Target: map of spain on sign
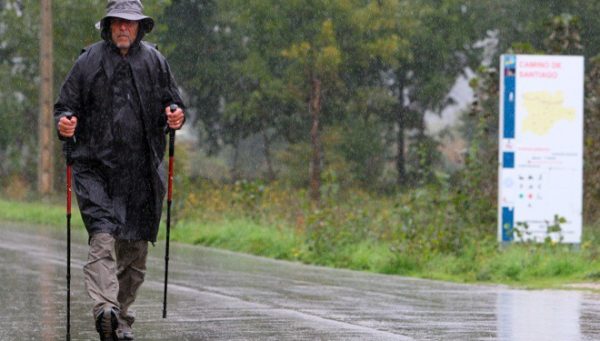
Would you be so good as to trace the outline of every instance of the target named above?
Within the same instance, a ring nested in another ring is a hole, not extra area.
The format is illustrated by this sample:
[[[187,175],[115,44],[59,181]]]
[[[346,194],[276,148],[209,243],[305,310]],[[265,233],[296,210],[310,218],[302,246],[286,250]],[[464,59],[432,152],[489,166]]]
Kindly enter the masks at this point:
[[[531,132],[538,135],[546,135],[559,121],[564,120],[574,122],[576,118],[576,110],[572,106],[571,108],[565,107],[565,94],[561,91],[552,92],[546,91],[532,92],[524,93],[522,98],[524,106],[527,112],[527,116],[523,119],[523,132]]]
[[[498,196],[498,238],[501,242],[524,241],[544,241],[550,239],[557,242],[580,243],[582,230],[583,168],[584,57],[573,56],[504,55],[501,57],[499,163]]]

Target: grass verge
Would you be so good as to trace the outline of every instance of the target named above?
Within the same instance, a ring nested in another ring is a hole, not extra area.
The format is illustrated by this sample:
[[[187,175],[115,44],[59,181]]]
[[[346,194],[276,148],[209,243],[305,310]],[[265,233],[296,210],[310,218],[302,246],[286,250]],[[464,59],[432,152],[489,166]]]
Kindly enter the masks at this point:
[[[460,282],[499,283],[531,288],[552,288],[575,282],[596,281],[600,279],[600,265],[597,248],[585,243],[579,251],[564,245],[540,244],[518,244],[503,248],[498,247],[494,240],[478,241],[464,247],[460,254],[422,254],[395,249],[390,243],[365,239],[359,242],[333,245],[329,248],[314,248],[315,241],[308,238],[306,233],[281,224],[266,224],[247,218],[234,217],[208,222],[193,220],[181,220],[172,230],[171,239],[178,242],[215,247],[267,257],[342,268]],[[24,223],[54,225],[61,228],[65,222],[65,208],[57,203],[17,202],[0,199],[0,221],[11,221]],[[84,229],[78,210],[74,209],[72,223],[75,228]],[[164,239],[165,228],[161,226],[159,239]]]

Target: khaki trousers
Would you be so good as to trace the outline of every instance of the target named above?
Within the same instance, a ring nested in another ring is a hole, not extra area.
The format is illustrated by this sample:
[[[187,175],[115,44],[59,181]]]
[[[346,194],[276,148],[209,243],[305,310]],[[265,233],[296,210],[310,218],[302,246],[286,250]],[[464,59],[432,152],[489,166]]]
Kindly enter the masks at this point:
[[[146,270],[146,264],[148,249],[148,241],[135,241],[117,240],[111,235],[107,233],[99,233],[93,235],[91,239],[88,260],[84,268],[85,288],[94,302],[93,314],[94,317],[105,308],[115,308],[120,311],[119,318],[120,322],[126,321],[130,326],[133,322],[134,316],[129,312],[129,308],[136,298],[136,294],[139,288],[144,281]]]

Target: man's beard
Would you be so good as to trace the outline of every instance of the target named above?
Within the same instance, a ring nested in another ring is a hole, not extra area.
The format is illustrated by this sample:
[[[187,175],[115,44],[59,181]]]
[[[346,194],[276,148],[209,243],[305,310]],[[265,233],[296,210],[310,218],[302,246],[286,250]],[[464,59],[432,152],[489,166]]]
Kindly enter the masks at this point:
[[[119,42],[115,45],[120,49],[127,49],[131,47],[132,43],[133,42],[130,41],[126,42]]]

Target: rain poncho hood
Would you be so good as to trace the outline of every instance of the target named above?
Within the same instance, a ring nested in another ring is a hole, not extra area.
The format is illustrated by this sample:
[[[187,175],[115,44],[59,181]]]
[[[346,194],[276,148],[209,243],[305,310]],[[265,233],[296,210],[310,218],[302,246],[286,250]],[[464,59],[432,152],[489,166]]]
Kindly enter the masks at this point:
[[[143,14],[143,6],[140,0],[109,0],[106,9],[106,14],[96,25],[97,28],[101,30],[103,39],[108,40],[110,37],[110,18],[119,18],[134,21],[140,21],[140,34],[143,35],[151,32],[154,26],[154,20],[150,17]]]

